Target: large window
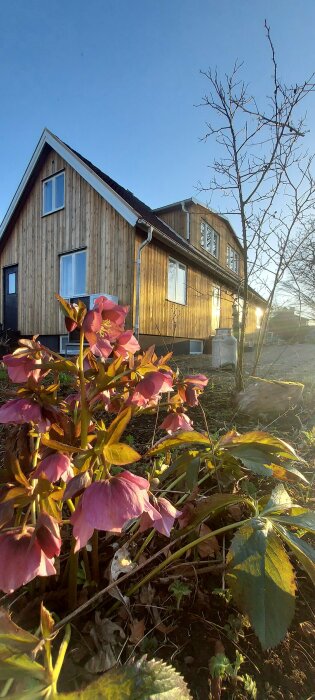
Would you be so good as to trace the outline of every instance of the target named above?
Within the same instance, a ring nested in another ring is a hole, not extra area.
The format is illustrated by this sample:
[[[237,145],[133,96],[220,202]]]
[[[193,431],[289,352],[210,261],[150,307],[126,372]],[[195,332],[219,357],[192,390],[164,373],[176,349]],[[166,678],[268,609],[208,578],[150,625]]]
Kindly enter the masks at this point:
[[[60,292],[61,296],[68,298],[80,296],[84,295],[86,292],[86,251],[78,251],[73,253],[62,255],[60,258]]]
[[[235,249],[228,245],[227,246],[227,267],[234,272],[234,273],[239,274],[240,268],[240,257],[239,253],[235,251]]]
[[[200,231],[200,242],[202,247],[208,252],[212,255],[218,258],[219,254],[219,234],[214,230],[212,226],[202,220]]]
[[[213,287],[212,298],[212,332],[213,332],[220,327],[221,300],[221,292],[220,287]]]
[[[62,172],[50,178],[43,181],[43,215],[46,215],[64,208],[65,194],[65,174],[66,173]]]
[[[171,258],[169,258],[168,275],[168,300],[182,304],[186,304],[187,288],[187,270],[186,266]]]

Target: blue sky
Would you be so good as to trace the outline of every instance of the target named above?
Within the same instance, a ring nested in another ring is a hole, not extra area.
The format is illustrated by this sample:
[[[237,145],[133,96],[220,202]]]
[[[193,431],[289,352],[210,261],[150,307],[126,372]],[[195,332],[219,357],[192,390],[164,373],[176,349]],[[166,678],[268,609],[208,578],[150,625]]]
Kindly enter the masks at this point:
[[[218,3],[211,0],[65,0],[2,0],[0,4],[0,221],[4,215],[42,131],[46,126],[151,206],[158,206],[193,195],[205,201],[208,196],[198,194],[195,188],[200,181],[207,185],[215,145],[200,142],[208,115],[204,108],[196,108],[208,86],[199,70],[217,66],[221,72],[230,70],[236,58],[244,62],[244,74],[257,96],[263,96],[271,71],[270,57],[264,31],[264,18],[270,23],[282,77],[289,83],[305,78],[315,69],[314,49],[315,1],[308,0],[298,3],[291,0],[222,0]],[[311,131],[306,141],[314,151],[315,96],[308,100],[308,125]],[[210,204],[220,210],[221,201],[218,195]]]

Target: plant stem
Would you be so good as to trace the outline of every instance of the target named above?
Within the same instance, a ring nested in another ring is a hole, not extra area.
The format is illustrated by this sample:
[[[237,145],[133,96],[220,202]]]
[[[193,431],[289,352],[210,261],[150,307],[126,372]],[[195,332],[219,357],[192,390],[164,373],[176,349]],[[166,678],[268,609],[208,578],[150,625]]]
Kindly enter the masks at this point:
[[[92,536],[92,573],[93,579],[97,584],[99,581],[99,558],[98,554],[99,554],[98,550],[99,540],[98,535],[98,531],[94,529],[94,532]]]
[[[72,537],[71,550],[69,557],[69,563],[68,586],[68,605],[70,610],[74,610],[77,604],[77,583],[78,561],[78,552],[74,552],[74,548],[77,541]]]
[[[163,561],[151,571],[139,582],[129,589],[126,594],[127,596],[131,595],[157,575],[162,570],[172,562],[178,559],[190,549],[195,547],[213,537],[224,533],[230,530],[240,527],[251,520],[246,518],[246,520],[233,523],[218,529],[198,538],[192,542],[188,543],[172,554],[168,558]]]
[[[66,627],[65,634],[62,642],[60,646],[58,655],[56,663],[53,669],[52,698],[57,697],[57,683],[61,670],[67,650],[69,643],[71,635],[71,627],[69,623]]]
[[[36,438],[34,450],[32,458],[32,469],[35,469],[37,465],[39,451],[40,441],[40,436],[39,434]],[[36,499],[34,498],[31,505],[32,505],[31,510],[31,516],[32,524],[35,525],[36,523]],[[35,489],[38,480],[37,479],[33,479],[31,483],[33,489]]]
[[[79,363],[79,379],[80,383],[81,405],[81,448],[85,449],[87,445],[88,430],[89,422],[89,415],[87,403],[86,398],[86,390],[84,372],[84,333],[82,329],[80,331],[80,340]]]

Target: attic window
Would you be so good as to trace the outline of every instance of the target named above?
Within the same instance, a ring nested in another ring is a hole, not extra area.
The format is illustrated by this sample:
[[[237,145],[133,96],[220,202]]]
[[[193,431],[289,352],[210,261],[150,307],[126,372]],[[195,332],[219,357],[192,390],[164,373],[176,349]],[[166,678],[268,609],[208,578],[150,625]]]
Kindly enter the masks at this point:
[[[43,181],[43,216],[54,212],[64,208],[65,192],[65,174],[66,173],[62,172],[57,174],[50,178]]]
[[[212,226],[204,221],[201,221],[200,234],[200,243],[203,248],[208,252],[215,257],[218,257],[219,253],[219,236]]]
[[[230,245],[227,245],[227,260],[226,258],[227,267],[234,272],[234,273],[239,274],[240,268],[240,255]]]

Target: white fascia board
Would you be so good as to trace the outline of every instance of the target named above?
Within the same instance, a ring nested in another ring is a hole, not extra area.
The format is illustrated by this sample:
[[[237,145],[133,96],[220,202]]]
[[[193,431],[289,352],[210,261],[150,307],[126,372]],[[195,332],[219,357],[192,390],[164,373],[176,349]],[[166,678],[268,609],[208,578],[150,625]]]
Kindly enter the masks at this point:
[[[131,207],[98,176],[55,136],[47,129],[44,129],[41,137],[19,185],[0,227],[0,239],[3,234],[30,178],[44,147],[46,143],[50,146],[84,179],[130,224],[134,227],[140,215]]]
[[[134,227],[140,215],[130,206],[108,185],[91,169],[62,142],[46,129],[46,142],[89,184],[126,220]]]

